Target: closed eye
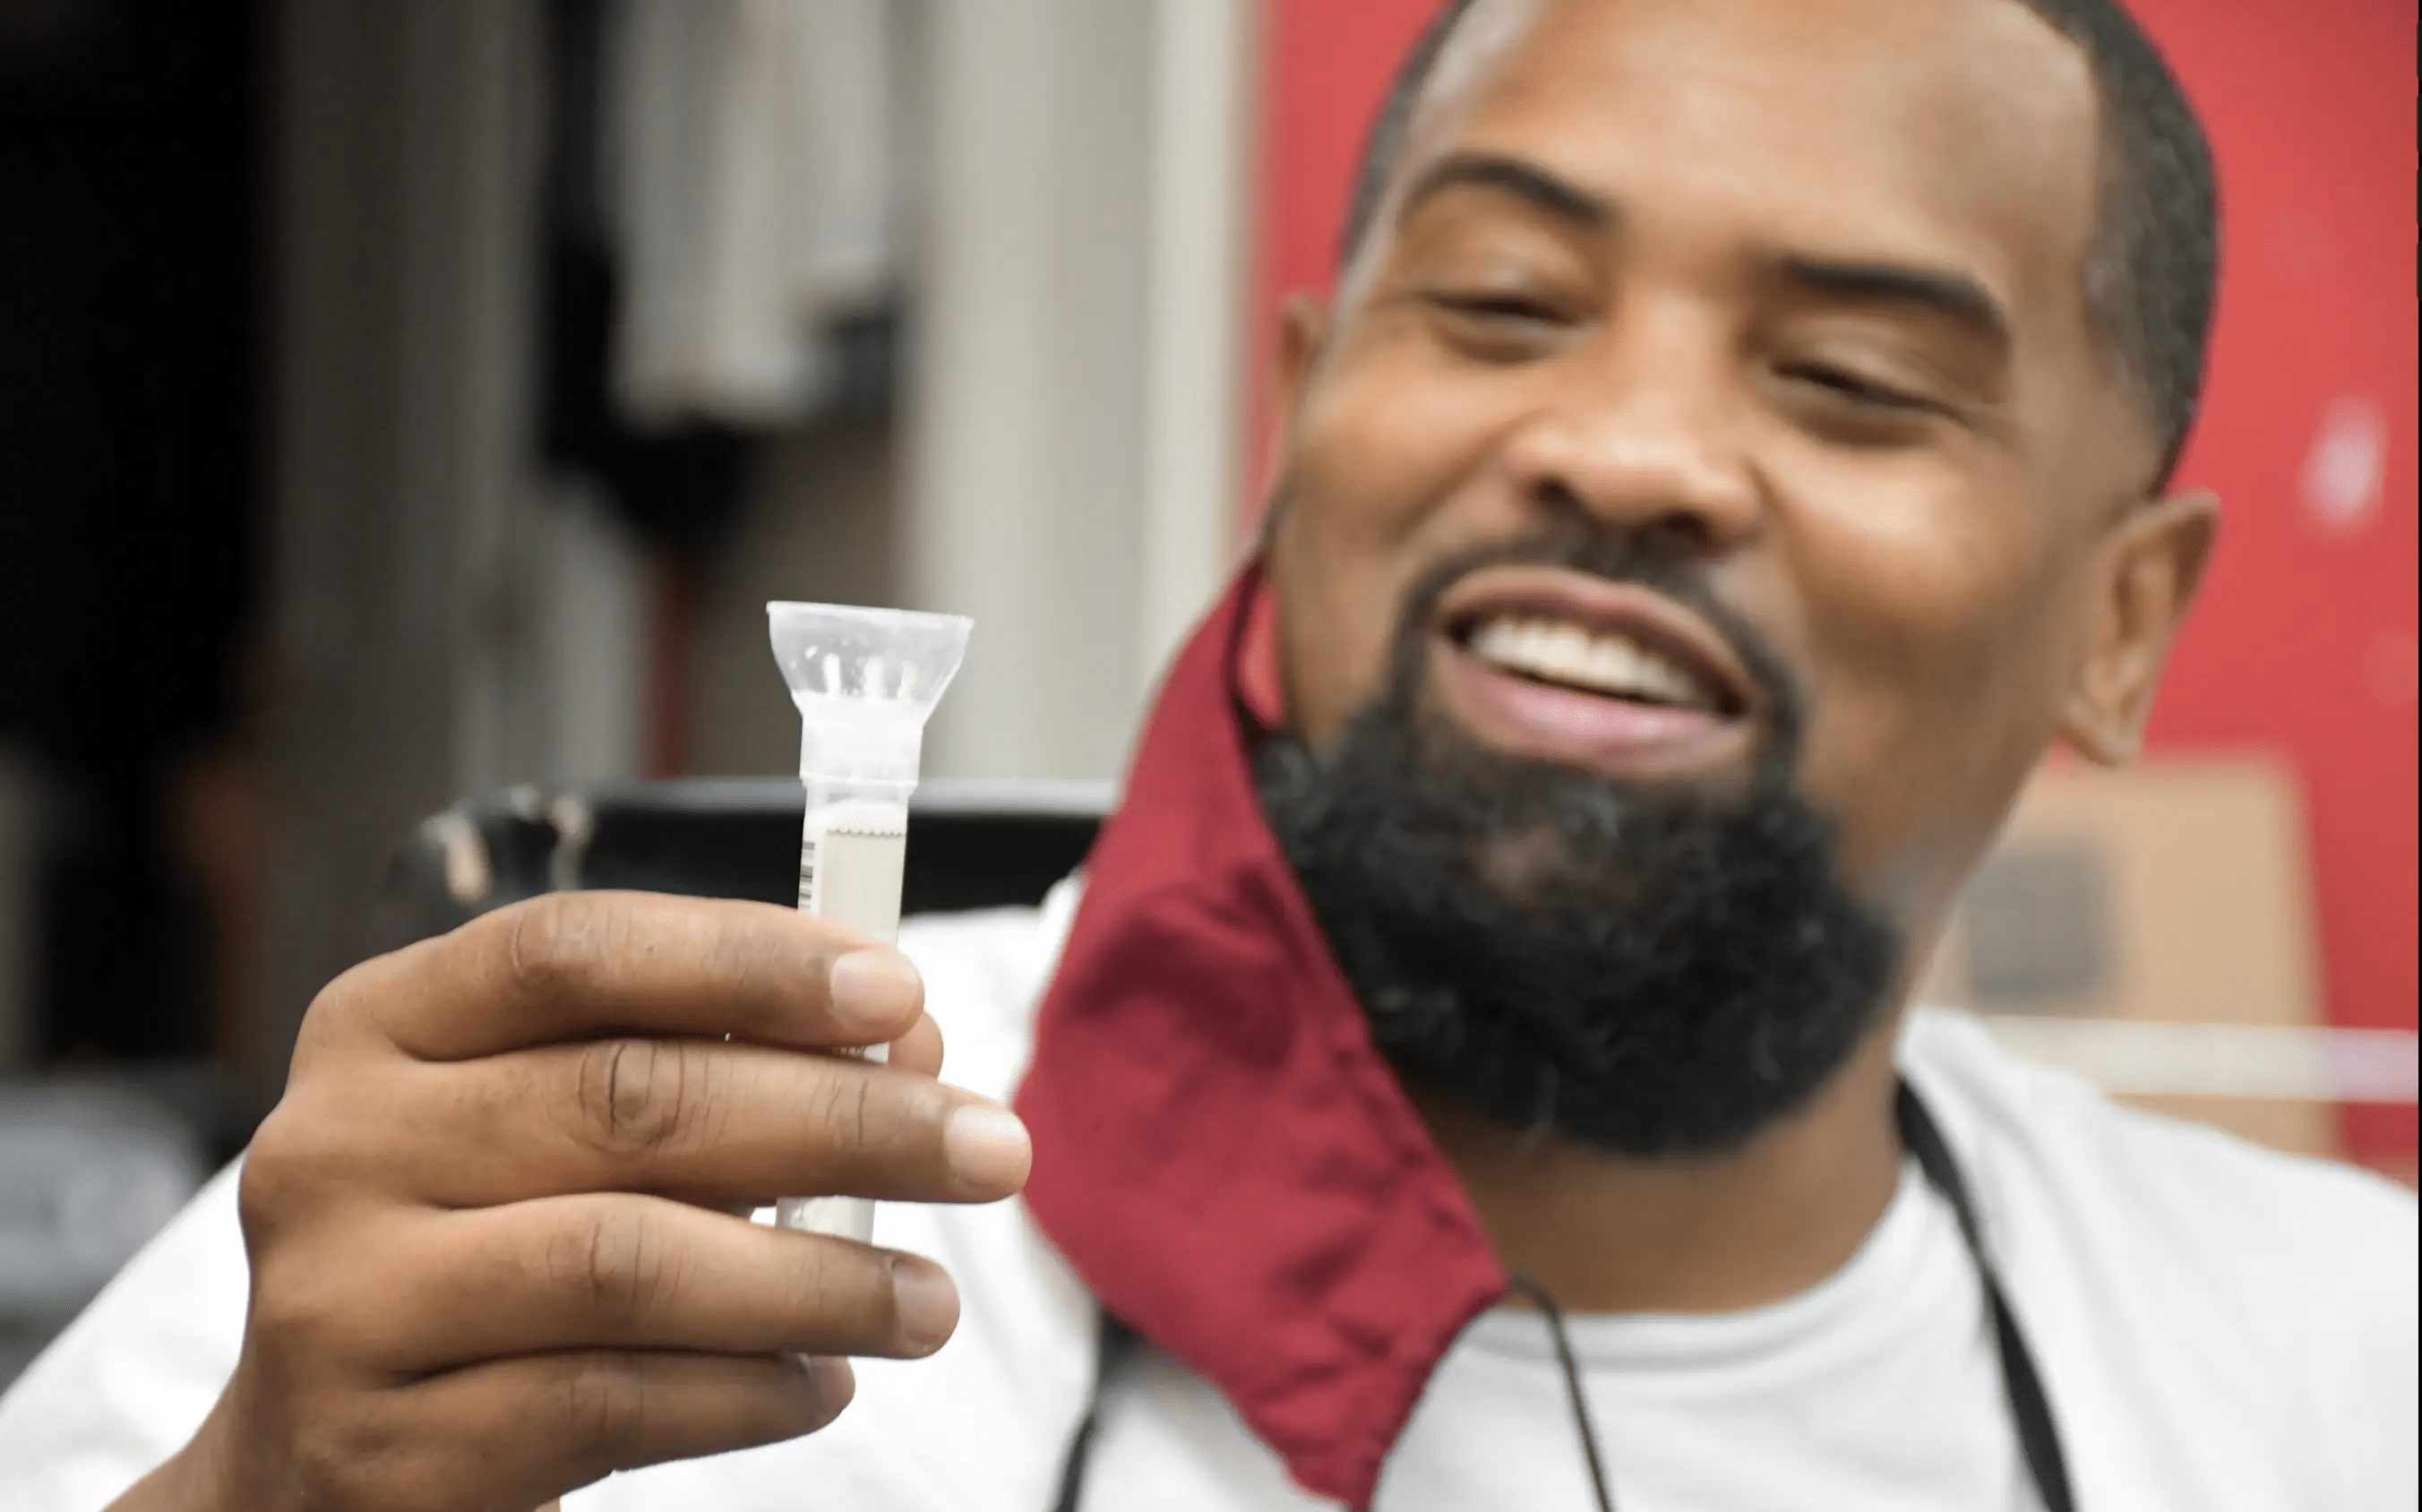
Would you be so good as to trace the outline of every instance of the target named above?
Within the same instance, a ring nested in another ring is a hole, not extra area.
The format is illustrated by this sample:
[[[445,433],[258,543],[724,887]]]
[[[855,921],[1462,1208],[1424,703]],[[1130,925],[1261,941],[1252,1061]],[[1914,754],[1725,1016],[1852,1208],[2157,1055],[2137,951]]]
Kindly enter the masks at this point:
[[[1542,298],[1500,291],[1427,291],[1419,297],[1435,312],[1440,336],[1454,348],[1477,360],[1493,363],[1525,362],[1561,349],[1576,325],[1570,311]]]
[[[1842,369],[1820,364],[1796,364],[1780,369],[1781,377],[1823,390],[1828,397],[1885,412],[1912,415],[1931,412],[1940,407],[1924,398]]]
[[[1568,318],[1563,309],[1545,300],[1515,293],[1431,291],[1423,296],[1428,303],[1445,312],[1466,320],[1562,325]]]

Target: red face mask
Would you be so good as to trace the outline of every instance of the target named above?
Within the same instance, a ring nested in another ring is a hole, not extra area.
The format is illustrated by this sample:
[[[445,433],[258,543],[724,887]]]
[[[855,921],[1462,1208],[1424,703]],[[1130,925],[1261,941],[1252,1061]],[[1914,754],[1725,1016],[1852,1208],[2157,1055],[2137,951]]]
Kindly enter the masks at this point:
[[[1364,1019],[1263,815],[1248,757],[1254,733],[1284,722],[1272,605],[1259,566],[1249,566],[1176,660],[1144,728],[1124,799],[1087,860],[1085,891],[1059,968],[1039,1011],[1035,1059],[1016,1100],[1037,1152],[1026,1199],[1039,1224],[1108,1311],[1219,1389],[1306,1489],[1360,1507],[1439,1361],[1472,1317],[1503,1297],[1508,1282],[1462,1189],[1368,1036]]]

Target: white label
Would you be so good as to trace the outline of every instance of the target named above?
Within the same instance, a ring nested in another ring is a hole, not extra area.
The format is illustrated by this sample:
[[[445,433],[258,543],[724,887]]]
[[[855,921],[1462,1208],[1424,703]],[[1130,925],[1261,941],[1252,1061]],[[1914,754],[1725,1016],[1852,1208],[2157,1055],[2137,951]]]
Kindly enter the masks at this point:
[[[810,811],[803,827],[798,906],[805,912],[841,923],[888,943],[896,943],[904,862],[906,814],[903,804],[854,799]]]

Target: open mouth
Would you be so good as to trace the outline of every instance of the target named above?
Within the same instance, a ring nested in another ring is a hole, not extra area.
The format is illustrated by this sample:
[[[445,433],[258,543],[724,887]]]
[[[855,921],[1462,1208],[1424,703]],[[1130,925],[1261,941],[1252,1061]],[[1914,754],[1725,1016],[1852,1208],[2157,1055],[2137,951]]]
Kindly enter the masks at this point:
[[[1684,660],[1634,635],[1518,610],[1495,614],[1470,626],[1457,638],[1470,655],[1502,671],[1545,685],[1647,704],[1719,715],[1728,712],[1726,692]]]
[[[1530,754],[1644,775],[1722,765],[1744,754],[1762,708],[1755,685],[1726,641],[1700,616],[1664,594],[1560,569],[1511,566],[1479,570],[1452,589],[1440,604],[1444,682],[1451,702],[1493,744]]]

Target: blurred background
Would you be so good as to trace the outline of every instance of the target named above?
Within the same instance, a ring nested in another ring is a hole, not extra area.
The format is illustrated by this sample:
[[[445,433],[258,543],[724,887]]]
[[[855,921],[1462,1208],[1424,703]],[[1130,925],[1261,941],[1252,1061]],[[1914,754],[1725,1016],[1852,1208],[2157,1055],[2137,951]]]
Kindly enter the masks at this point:
[[[934,777],[1112,779],[1159,664],[1236,561],[1263,483],[1272,313],[1286,291],[1326,287],[1352,161],[1388,74],[1432,7],[1422,0],[0,0],[0,1380],[246,1133],[275,1095],[295,1024],[319,984],[370,951],[384,867],[401,836],[460,796],[635,779],[792,771],[797,729],[764,643],[768,597],[898,604],[973,614],[982,629],[926,748]],[[2409,0],[2139,0],[2215,135],[2229,225],[2213,386],[2183,475],[2228,500],[2225,542],[2139,771],[2048,770],[1974,889],[1930,990],[1981,1010],[2009,1043],[2144,1101],[2413,1180],[2416,977],[2414,7]]]

